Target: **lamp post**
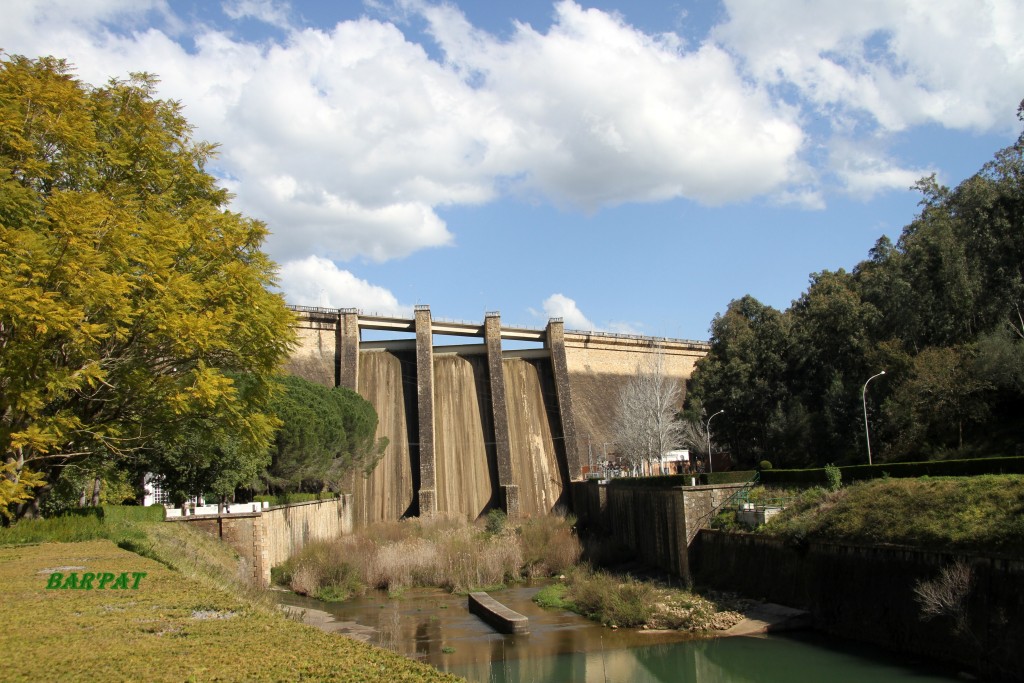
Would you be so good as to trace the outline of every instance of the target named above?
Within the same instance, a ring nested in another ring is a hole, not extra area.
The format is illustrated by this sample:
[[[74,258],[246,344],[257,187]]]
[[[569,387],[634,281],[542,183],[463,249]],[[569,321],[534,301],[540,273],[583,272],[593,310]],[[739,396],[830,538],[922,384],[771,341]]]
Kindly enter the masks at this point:
[[[709,417],[706,424],[706,428],[708,447],[708,458],[709,472],[713,472],[712,456],[711,451],[710,424],[712,419],[716,416],[721,414],[726,411],[723,409]]]
[[[873,464],[872,461],[870,440],[868,420],[866,401],[866,391],[868,384],[874,379],[887,373],[884,369],[882,371],[868,378],[868,380],[864,383],[862,391],[862,401],[864,413],[865,431],[867,450],[869,465]]]

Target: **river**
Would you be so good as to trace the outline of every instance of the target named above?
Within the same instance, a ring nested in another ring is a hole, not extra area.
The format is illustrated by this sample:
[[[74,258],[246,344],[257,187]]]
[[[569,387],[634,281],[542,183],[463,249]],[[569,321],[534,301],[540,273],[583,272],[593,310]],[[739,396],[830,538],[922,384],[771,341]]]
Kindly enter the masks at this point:
[[[520,586],[490,593],[499,601],[530,618],[530,634],[516,637],[498,634],[467,610],[467,598],[435,590],[413,590],[396,600],[376,592],[342,603],[327,603],[282,591],[278,601],[317,616],[328,628],[397,651],[473,681],[484,683],[519,683],[575,681],[590,683],[648,682],[727,683],[861,683],[939,683],[959,680],[953,671],[869,647],[807,633],[753,637],[694,639],[682,633],[605,628],[567,611],[542,609],[531,601],[539,586]]]

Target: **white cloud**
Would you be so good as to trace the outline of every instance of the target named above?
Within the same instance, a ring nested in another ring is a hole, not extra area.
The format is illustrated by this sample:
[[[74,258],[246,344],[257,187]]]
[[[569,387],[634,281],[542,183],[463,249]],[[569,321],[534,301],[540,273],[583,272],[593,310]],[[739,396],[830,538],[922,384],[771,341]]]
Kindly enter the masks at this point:
[[[221,156],[212,167],[237,196],[233,208],[269,222],[268,252],[282,262],[314,254],[331,259],[383,261],[455,242],[441,215],[442,207],[486,203],[509,191],[589,210],[629,202],[658,201],[681,197],[712,205],[765,197],[816,209],[824,205],[822,183],[835,177],[861,196],[904,183],[900,163],[856,163],[834,167],[830,178],[809,164],[807,151],[816,144],[801,128],[803,99],[783,104],[778,93],[795,90],[844,135],[855,135],[863,116],[892,131],[925,122],[984,130],[1009,126],[1024,83],[1024,9],[1010,0],[927,2],[923,0],[846,2],[727,0],[729,19],[703,44],[688,50],[675,34],[646,34],[614,15],[566,1],[556,3],[554,21],[545,33],[520,24],[504,39],[476,29],[454,6],[404,0],[397,10],[423,17],[444,58],[440,63],[392,23],[363,17],[321,29],[289,26],[290,5],[272,0],[230,0],[223,6],[225,31],[173,12],[166,0],[45,0],[9,3],[0,26],[0,44],[11,53],[65,55],[92,84],[144,69],[161,76],[160,96],[181,100],[198,137],[221,143]],[[234,33],[230,17],[262,21],[284,29],[284,38],[248,42]]]
[[[310,255],[305,259],[289,261],[280,266],[279,285],[289,303],[300,305],[317,306],[332,308],[359,308],[366,312],[408,317],[412,316],[412,306],[400,304],[395,296],[387,289],[358,278],[349,271],[340,269],[330,260]]]
[[[1017,0],[899,0],[782,0],[768,4],[759,0],[725,0],[729,20],[715,29],[714,37],[744,59],[750,74],[760,82],[796,85],[801,95],[828,117],[842,117],[845,111],[869,116],[874,123],[886,130],[897,131],[916,124],[934,123],[951,128],[983,131],[1016,129],[1013,116],[1024,88],[1024,6]]]
[[[566,329],[590,331],[596,329],[595,325],[581,312],[574,300],[567,297],[560,293],[554,293],[543,302],[542,307],[544,315],[549,318],[562,318]]]
[[[477,92],[495,102],[509,122],[502,129],[508,136],[495,151],[505,172],[520,179],[527,188],[555,200],[591,209],[620,203],[686,197],[707,204],[718,204],[762,195],[783,186],[797,170],[803,134],[787,112],[776,107],[765,92],[742,80],[730,55],[709,43],[692,52],[683,52],[675,34],[647,35],[633,28],[617,16],[564,1],[556,4],[555,22],[545,35],[521,24],[505,43],[473,28],[458,10],[448,5],[423,9],[434,35],[454,70],[482,83]]]
[[[862,144],[855,144],[850,141],[836,141],[830,154],[830,164],[835,174],[849,194],[866,199],[880,192],[894,189],[905,190],[911,187],[921,178],[930,174],[933,169],[922,169],[902,168],[882,153]]]
[[[232,19],[251,18],[276,27],[288,29],[292,26],[289,20],[290,5],[286,2],[274,2],[274,0],[231,0],[223,4],[223,12]]]
[[[410,3],[406,11],[423,13],[447,59],[441,64],[391,23],[364,18],[344,21],[329,29],[286,29],[286,39],[256,43],[173,14],[162,0],[136,4],[127,0],[54,1],[17,4],[0,27],[0,45],[13,52],[64,55],[76,64],[83,79],[94,83],[142,69],[161,76],[160,96],[182,100],[199,137],[222,143],[216,168],[236,194],[235,209],[268,221],[274,234],[267,247],[281,261],[315,253],[335,259],[388,259],[453,242],[438,207],[486,203],[508,188],[588,209],[626,202],[686,197],[714,205],[780,190],[795,172],[803,139],[798,125],[761,90],[741,79],[729,54],[711,45],[685,53],[672,34],[651,36],[632,28],[616,16],[559,2],[555,23],[546,34],[520,25],[507,41],[478,31],[454,8]],[[287,28],[289,6],[267,0],[233,0],[222,8],[228,17],[256,19]]]

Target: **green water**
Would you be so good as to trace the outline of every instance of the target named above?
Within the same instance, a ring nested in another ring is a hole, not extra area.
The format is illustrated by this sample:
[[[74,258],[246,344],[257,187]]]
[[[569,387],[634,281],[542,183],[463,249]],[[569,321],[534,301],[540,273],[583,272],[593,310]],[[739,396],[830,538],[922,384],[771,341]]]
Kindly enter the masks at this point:
[[[661,683],[676,682],[699,683],[939,683],[959,680],[953,675],[869,649],[843,647],[822,638],[773,636],[769,637],[738,637],[647,646],[618,650],[570,653],[544,657],[525,657],[471,665],[438,667],[474,681],[493,683],[524,683],[546,681],[575,681],[591,683]]]
[[[344,603],[326,603],[288,593],[279,594],[282,603],[320,613],[329,623],[327,628],[394,650],[479,683],[527,683],[562,682],[611,683],[679,682],[694,683],[933,683],[958,681],[954,671],[944,670],[921,661],[892,655],[884,651],[808,633],[784,636],[694,639],[683,633],[639,631],[630,629],[610,630],[567,611],[542,609],[531,601],[539,587],[521,586],[490,593],[508,607],[530,618],[529,635],[509,636],[498,634],[467,610],[467,598],[433,590],[411,591],[398,600],[376,592]]]

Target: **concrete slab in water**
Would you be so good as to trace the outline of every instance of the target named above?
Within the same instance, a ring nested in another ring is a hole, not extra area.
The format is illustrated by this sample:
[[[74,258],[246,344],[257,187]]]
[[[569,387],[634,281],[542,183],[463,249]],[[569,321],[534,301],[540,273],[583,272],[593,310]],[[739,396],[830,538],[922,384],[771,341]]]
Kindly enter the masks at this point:
[[[771,603],[763,603],[754,606],[744,612],[745,619],[720,634],[726,636],[763,634],[764,633],[807,628],[810,624],[810,614],[806,611]]]
[[[525,634],[529,632],[529,625],[527,617],[506,607],[484,592],[470,593],[468,600],[469,611],[482,619],[498,631],[503,633],[514,634]]]

